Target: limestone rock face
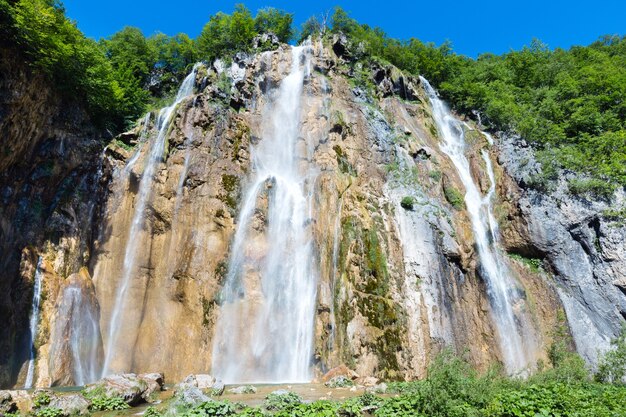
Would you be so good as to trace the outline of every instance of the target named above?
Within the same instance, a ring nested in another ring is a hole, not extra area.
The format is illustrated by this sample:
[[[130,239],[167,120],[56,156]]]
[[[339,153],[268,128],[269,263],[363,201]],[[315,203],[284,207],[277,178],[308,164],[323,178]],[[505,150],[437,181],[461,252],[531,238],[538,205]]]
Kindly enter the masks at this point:
[[[611,208],[624,206],[626,199],[623,189],[618,191],[612,203],[583,196],[576,197],[567,192],[568,174],[561,175],[554,190],[542,193],[525,186],[540,169],[532,152],[519,137],[504,136],[500,146],[499,160],[521,189],[516,200],[517,210],[523,223],[521,228],[524,234],[516,240],[516,248],[521,240],[523,249],[544,260],[546,266],[558,284],[558,295],[567,315],[568,321],[578,352],[590,363],[596,363],[598,353],[609,348],[611,340],[619,334],[622,321],[626,314],[626,296],[620,284],[624,282],[626,271],[626,226],[614,220],[610,214]]]
[[[268,127],[262,110],[271,103],[293,63],[290,46],[281,44],[273,51],[237,55],[228,68],[221,60],[195,69],[192,92],[174,107],[166,130],[153,112],[118,139],[133,147],[129,150],[110,143],[103,154],[92,140],[56,132],[43,119],[39,144],[21,144],[34,168],[26,170],[18,159],[1,160],[0,181],[0,250],[10,255],[0,263],[0,305],[9,311],[9,324],[0,326],[0,386],[23,386],[27,356],[18,329],[26,331],[35,270],[41,257],[45,296],[37,336],[36,386],[83,384],[96,381],[105,373],[118,373],[96,384],[134,404],[162,387],[163,376],[142,374],[157,368],[174,381],[185,380],[176,390],[191,403],[206,400],[201,389],[216,389],[217,380],[210,376],[216,325],[224,308],[221,294],[227,275],[243,197],[255,171],[254,147],[264,140]],[[363,52],[344,37],[336,36],[329,45],[312,44],[311,68],[304,80],[297,145],[298,168],[309,173],[311,209],[303,226],[312,231],[318,279],[313,328],[315,344],[311,362],[315,378],[350,370],[372,385],[377,380],[422,378],[432,358],[445,347],[464,353],[481,370],[502,359],[469,215],[462,201],[464,187],[451,160],[441,151],[439,135],[421,81],[390,66],[359,60]],[[483,195],[492,187],[483,153],[493,162],[496,182],[494,206],[503,250],[517,256],[507,260],[516,283],[514,309],[530,328],[528,345],[529,367],[544,356],[562,308],[582,353],[593,362],[592,344],[583,341],[583,326],[591,324],[590,341],[601,347],[619,329],[620,315],[626,312],[624,227],[615,227],[600,215],[606,205],[576,201],[562,194],[544,195],[523,187],[533,163],[523,167],[518,162],[530,151],[511,138],[501,138],[495,146],[469,121],[464,125],[471,175]],[[244,256],[258,262],[268,255],[268,209],[276,179],[268,178],[263,184],[250,225],[251,246]],[[245,271],[243,287],[263,300],[259,271]],[[10,126],[12,137],[27,137],[28,128],[14,120]],[[530,268],[518,256],[546,260],[544,269]],[[243,317],[236,331],[244,335],[251,317]],[[71,340],[80,333],[82,349],[72,349]],[[79,141],[69,151],[62,137]],[[62,167],[45,168],[49,161],[62,160]],[[42,194],[42,205],[34,205],[36,193]],[[21,213],[33,213],[43,211],[31,219]],[[401,203],[408,196],[411,206]]]
[[[42,325],[36,337],[38,346],[42,347],[40,357],[47,357],[45,344],[49,336],[49,320],[60,284],[60,280],[78,271],[89,262],[100,200],[100,180],[99,169],[105,134],[97,131],[79,105],[54,93],[45,76],[32,71],[18,51],[7,49],[3,45],[0,49],[0,145],[3,150],[0,154],[0,274],[0,387],[23,387],[30,353],[28,328],[35,270],[40,256],[46,258],[43,294],[49,296],[43,302],[41,316]],[[43,378],[39,379],[35,373],[36,385],[49,386],[48,371],[41,369]],[[38,369],[48,367],[45,360],[36,364]]]

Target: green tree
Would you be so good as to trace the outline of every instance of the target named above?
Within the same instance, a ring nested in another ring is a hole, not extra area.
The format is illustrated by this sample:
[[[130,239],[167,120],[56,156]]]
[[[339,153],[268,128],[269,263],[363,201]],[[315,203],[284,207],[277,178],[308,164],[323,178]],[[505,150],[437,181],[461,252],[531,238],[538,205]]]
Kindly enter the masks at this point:
[[[142,85],[146,82],[157,60],[157,52],[153,46],[138,28],[127,26],[107,39],[100,41],[108,58],[115,69],[121,68],[128,69],[139,79]]]
[[[292,39],[294,34],[292,29],[293,15],[271,7],[259,10],[254,19],[254,27],[257,33],[273,32],[277,36],[280,42],[288,43]]]
[[[249,10],[242,4],[237,4],[231,18],[229,32],[230,52],[243,51],[250,49],[253,38],[258,34],[255,30],[255,22]]]
[[[318,36],[323,33],[324,28],[322,23],[320,21],[316,16],[311,16],[302,24],[299,33],[298,38],[298,42],[300,43],[310,37]]]
[[[200,57],[209,60],[213,60],[225,54],[231,47],[230,34],[231,20],[231,16],[221,12],[210,17],[209,22],[204,26],[202,31],[196,40],[196,48]]]

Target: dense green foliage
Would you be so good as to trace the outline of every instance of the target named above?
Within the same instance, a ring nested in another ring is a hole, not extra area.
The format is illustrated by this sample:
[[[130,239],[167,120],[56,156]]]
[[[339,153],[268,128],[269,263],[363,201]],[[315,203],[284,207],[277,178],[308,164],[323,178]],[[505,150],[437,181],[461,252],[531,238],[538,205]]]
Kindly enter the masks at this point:
[[[90,409],[93,411],[107,411],[122,410],[130,408],[123,398],[115,396],[97,395],[99,396],[93,396],[90,398],[91,404]]]
[[[584,172],[595,178],[610,182],[608,190],[605,183],[589,181],[575,185],[574,190],[595,192],[600,195],[609,193],[611,184],[626,185],[626,38],[607,37],[587,47],[574,47],[567,51],[559,49],[552,51],[538,41],[533,41],[530,47],[500,56],[484,55],[475,60],[455,60],[455,73],[440,84],[441,91],[461,111],[468,113],[474,110],[479,111],[494,128],[515,131],[542,150],[540,154],[546,164],[554,163],[577,172]]]

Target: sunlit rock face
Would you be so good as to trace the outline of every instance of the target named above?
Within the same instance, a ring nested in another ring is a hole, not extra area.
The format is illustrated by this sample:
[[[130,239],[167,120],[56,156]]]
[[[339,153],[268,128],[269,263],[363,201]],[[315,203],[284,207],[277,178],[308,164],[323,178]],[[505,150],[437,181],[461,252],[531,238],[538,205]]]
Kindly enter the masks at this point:
[[[22,253],[18,265],[20,288],[31,288],[38,258],[44,259],[44,299],[37,333],[35,386],[85,384],[110,373],[159,371],[175,382],[190,374],[211,374],[230,382],[295,382],[311,380],[342,364],[364,377],[411,379],[423,377],[430,360],[446,346],[464,355],[480,370],[500,361],[513,374],[528,372],[543,358],[563,310],[570,324],[580,319],[578,306],[588,294],[599,294],[597,310],[606,309],[606,299],[624,303],[617,291],[582,276],[586,290],[576,293],[574,285],[557,287],[552,275],[567,283],[567,262],[577,262],[577,252],[562,253],[547,249],[540,226],[550,228],[550,222],[541,222],[512,163],[517,146],[481,133],[478,127],[434,108],[436,96],[423,80],[409,77],[392,67],[353,61],[346,40],[336,39],[329,46],[318,42],[297,47],[282,45],[277,50],[235,57],[230,67],[221,62],[196,65],[170,106],[147,115],[90,163],[85,188],[89,192],[71,197],[61,219],[72,219],[54,239],[42,234]],[[622,254],[614,243],[622,227],[597,239],[605,258],[593,257],[594,265],[610,265],[618,281]],[[27,355],[21,354],[13,372],[0,362],[5,385],[23,386]],[[590,316],[601,339],[610,338],[618,319],[603,322]],[[445,117],[454,125],[455,154],[446,148]],[[546,260],[545,268],[532,268],[509,253]],[[32,291],[19,303],[27,319]],[[499,274],[504,274],[499,294],[493,293]],[[9,345],[13,350],[26,349],[15,341]],[[86,346],[72,344],[79,334]],[[8,224],[13,217],[6,212],[2,220]],[[497,262],[496,276],[488,263]]]

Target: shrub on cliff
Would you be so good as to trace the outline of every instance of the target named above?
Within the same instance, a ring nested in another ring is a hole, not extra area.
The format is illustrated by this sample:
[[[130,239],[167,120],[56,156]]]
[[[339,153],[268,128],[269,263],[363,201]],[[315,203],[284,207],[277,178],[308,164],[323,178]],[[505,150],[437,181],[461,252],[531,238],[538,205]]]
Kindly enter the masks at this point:
[[[621,333],[612,343],[612,349],[605,353],[600,359],[599,367],[595,377],[596,381],[607,383],[626,384],[626,325],[623,325]]]

